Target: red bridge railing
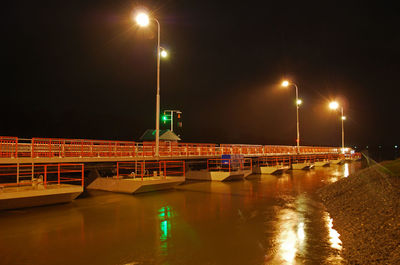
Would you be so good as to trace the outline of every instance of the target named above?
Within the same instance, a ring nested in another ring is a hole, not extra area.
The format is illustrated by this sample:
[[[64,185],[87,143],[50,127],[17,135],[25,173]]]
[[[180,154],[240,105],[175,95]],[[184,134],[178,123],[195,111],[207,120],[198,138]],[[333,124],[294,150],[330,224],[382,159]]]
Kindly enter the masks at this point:
[[[40,138],[33,138],[32,140],[31,147],[32,157],[102,157],[125,156],[135,156],[136,152],[135,151],[136,147],[134,142],[124,141],[113,141],[91,140],[58,139]]]
[[[72,157],[91,157],[95,158],[114,157],[153,157],[155,154],[155,142],[112,141],[100,140],[68,139],[43,138],[19,139],[16,137],[8,137],[0,136],[0,158],[14,158],[19,157],[46,158],[59,157],[57,158]],[[254,156],[279,155],[314,154],[340,154],[340,148],[333,147],[316,147],[302,146],[298,148],[294,146],[260,145],[226,144],[193,143],[160,142],[159,151],[160,156],[166,157],[219,156],[224,154]]]
[[[264,166],[275,166],[279,165],[284,166],[290,166],[291,164],[291,157],[289,156],[269,156],[265,157],[260,157],[256,159],[256,162],[257,166],[261,167]]]
[[[32,186],[43,185],[45,189],[48,184],[75,184],[84,186],[84,164],[68,164],[32,164],[4,165],[0,165],[0,187],[21,186]]]
[[[136,161],[134,162],[117,162],[117,178],[140,178],[142,181],[145,178],[158,177],[164,179],[168,177],[175,177],[180,176],[185,177],[185,161]]]
[[[6,158],[13,157],[17,157],[18,155],[18,138],[16,137],[12,137],[0,136],[0,158],[4,157]]]
[[[227,158],[224,158],[220,159],[208,159],[207,162],[207,170],[210,171],[224,171],[228,172],[246,170],[252,170],[252,159],[250,158],[233,158],[231,159]]]

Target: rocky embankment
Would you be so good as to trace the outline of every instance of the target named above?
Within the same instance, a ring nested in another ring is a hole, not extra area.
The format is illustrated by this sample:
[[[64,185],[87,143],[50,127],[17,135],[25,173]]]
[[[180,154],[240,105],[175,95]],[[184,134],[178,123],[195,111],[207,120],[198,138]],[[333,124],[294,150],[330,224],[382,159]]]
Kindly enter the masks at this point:
[[[340,234],[340,238],[343,244],[343,256],[349,264],[400,264],[400,159],[393,161],[387,161],[380,164],[375,164],[335,183],[324,187],[317,192],[324,203],[333,220],[334,227]]]

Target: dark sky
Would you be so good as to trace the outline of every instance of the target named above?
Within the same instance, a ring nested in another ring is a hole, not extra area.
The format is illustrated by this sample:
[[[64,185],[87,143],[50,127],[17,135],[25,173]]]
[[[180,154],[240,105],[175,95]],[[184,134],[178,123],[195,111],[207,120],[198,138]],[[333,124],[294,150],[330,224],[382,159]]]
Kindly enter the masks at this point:
[[[369,4],[364,1],[353,2],[323,1],[242,1],[238,2],[208,1],[128,1],[124,0],[104,1],[40,1],[10,1],[1,8],[1,57],[2,65],[0,134],[24,137],[46,137],[137,140],[145,129],[155,127],[156,58],[156,28],[139,29],[130,19],[131,12],[138,6],[147,6],[161,23],[161,44],[170,51],[170,58],[161,62],[161,109],[178,109],[183,111],[183,139],[187,142],[274,144],[296,144],[295,90],[279,88],[279,84],[285,76],[297,83],[304,103],[300,108],[301,145],[340,145],[340,115],[327,109],[329,99],[340,99],[348,119],[345,124],[346,142],[352,145],[392,145],[400,143],[399,95],[400,43],[397,13],[391,3]]]

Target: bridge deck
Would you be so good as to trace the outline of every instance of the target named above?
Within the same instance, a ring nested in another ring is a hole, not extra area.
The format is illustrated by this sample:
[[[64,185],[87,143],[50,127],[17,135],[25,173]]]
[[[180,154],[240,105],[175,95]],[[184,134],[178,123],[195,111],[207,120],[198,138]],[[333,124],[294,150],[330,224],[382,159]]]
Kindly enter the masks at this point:
[[[28,139],[20,139],[16,137],[10,137],[0,136],[0,164],[37,163],[66,163],[132,161],[171,159],[183,160],[190,159],[201,159],[216,158],[222,155],[240,155],[246,157],[254,157],[278,155],[319,154],[338,154],[341,148],[333,147],[322,147],[302,146],[298,148],[294,146],[264,145],[225,144],[188,143],[166,142],[160,142],[159,151],[159,157],[155,157],[155,142],[112,141],[71,139],[36,138]]]

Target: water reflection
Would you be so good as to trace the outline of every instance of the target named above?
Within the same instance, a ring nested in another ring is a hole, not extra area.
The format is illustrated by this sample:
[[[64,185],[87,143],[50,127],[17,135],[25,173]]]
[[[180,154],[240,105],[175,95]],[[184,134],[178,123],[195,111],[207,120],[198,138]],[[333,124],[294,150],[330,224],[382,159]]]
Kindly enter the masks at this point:
[[[291,171],[281,176],[263,175],[251,180],[221,183],[215,182],[195,182],[179,186],[179,191],[157,192],[136,196],[99,192],[77,200],[71,204],[8,212],[0,212],[0,226],[7,228],[0,230],[0,242],[1,264],[58,264],[63,265],[87,263],[95,263],[99,265],[118,264],[187,264],[195,265],[212,264],[225,265],[244,264],[249,265],[272,264],[341,264],[342,245],[338,234],[332,227],[332,220],[322,207],[314,199],[315,191],[332,180],[342,178],[354,172],[360,167],[360,163],[350,163],[343,165],[337,165],[305,171]],[[65,255],[65,249],[69,249],[74,255]]]
[[[306,199],[304,195],[299,195],[293,203],[289,201],[277,212],[276,233],[275,245],[276,252],[272,254],[271,260],[267,260],[266,264],[296,264],[296,256],[305,256],[306,252],[305,214],[307,211]]]
[[[174,213],[170,207],[171,206],[165,206],[158,210],[158,215],[160,223],[160,237],[159,235],[160,242],[160,246],[161,254],[163,255],[167,255],[168,253],[168,240],[171,236],[171,220],[170,220],[174,215]]]
[[[327,227],[329,232],[329,240],[331,248],[339,250],[343,249],[342,248],[342,243],[339,237],[340,237],[340,234],[334,229],[333,228],[333,220],[329,215],[329,213],[326,213],[324,218],[326,222]]]
[[[332,175],[328,180],[329,183],[332,183],[338,181],[340,178],[347,177],[353,172],[359,169],[360,165],[359,163],[352,163],[350,164],[346,162],[345,164],[341,165],[331,165],[332,171]]]
[[[350,164],[346,163],[344,165],[344,175],[343,173],[344,177],[348,177],[349,175],[349,165]]]

